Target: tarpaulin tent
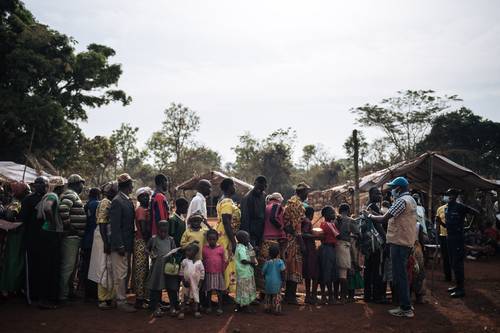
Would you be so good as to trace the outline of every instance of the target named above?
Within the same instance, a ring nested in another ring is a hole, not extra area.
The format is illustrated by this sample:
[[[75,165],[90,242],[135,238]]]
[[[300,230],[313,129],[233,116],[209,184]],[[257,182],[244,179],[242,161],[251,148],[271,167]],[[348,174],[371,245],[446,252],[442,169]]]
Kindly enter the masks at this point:
[[[0,161],[0,181],[23,181],[27,183],[32,183],[38,176],[42,176],[50,177],[51,175],[46,172],[42,171],[38,171],[30,167],[26,166],[22,164],[18,164],[10,161]]]
[[[371,187],[382,187],[388,182],[394,178],[400,176],[404,176],[409,180],[411,188],[417,190],[425,192],[430,199],[435,194],[443,194],[448,188],[453,187],[465,190],[496,190],[500,189],[500,184],[495,180],[489,180],[477,174],[471,170],[439,154],[432,152],[427,152],[416,158],[408,161],[403,161],[386,168],[364,176],[360,179],[359,188],[361,193],[367,193]],[[344,200],[341,196],[346,196],[352,184],[344,184],[327,190],[312,192],[309,197],[309,199],[315,207],[317,203],[323,203],[327,200],[331,200],[329,204],[335,204],[335,197]]]
[[[253,186],[237,178],[228,176],[223,173],[219,171],[212,171],[201,175],[195,176],[185,181],[176,187],[176,191],[184,191],[195,190],[198,183],[200,179],[205,179],[209,180],[212,184],[214,192],[218,192],[221,181],[226,178],[230,178],[234,181],[237,194],[244,194],[253,188]]]

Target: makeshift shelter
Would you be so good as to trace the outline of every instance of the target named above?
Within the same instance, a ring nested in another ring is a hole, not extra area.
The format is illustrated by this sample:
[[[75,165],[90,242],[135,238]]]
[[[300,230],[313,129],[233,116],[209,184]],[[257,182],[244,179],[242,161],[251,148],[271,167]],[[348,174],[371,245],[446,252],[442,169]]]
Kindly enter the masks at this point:
[[[9,161],[0,161],[0,182],[19,181],[23,181],[27,183],[32,183],[38,176],[42,176],[50,177],[51,175],[43,171],[44,170],[38,171],[25,165]]]
[[[216,216],[215,208],[218,201],[222,194],[220,188],[221,182],[226,178],[230,178],[234,181],[236,192],[233,198],[236,202],[239,202],[240,198],[253,188],[253,186],[237,178],[225,175],[225,174],[219,171],[212,171],[201,175],[197,175],[189,179],[175,187],[176,197],[183,196],[189,200],[195,195],[196,187],[198,183],[201,179],[206,179],[210,181],[212,185],[212,193],[207,200],[207,209],[209,217]]]
[[[411,189],[420,191],[426,193],[428,200],[428,212],[431,213],[432,197],[436,194],[441,194],[451,187],[457,188],[468,191],[471,190],[499,190],[500,186],[497,181],[484,178],[467,168],[458,164],[447,158],[439,154],[432,152],[427,152],[416,158],[408,161],[402,161],[382,170],[372,173],[361,178],[359,184],[360,193],[367,193],[371,187],[378,187],[383,188],[385,184],[394,178],[400,176],[404,176],[409,180]],[[315,208],[326,203],[336,205],[340,202],[352,202],[352,185],[344,184],[327,190],[312,192],[309,197],[309,201]]]

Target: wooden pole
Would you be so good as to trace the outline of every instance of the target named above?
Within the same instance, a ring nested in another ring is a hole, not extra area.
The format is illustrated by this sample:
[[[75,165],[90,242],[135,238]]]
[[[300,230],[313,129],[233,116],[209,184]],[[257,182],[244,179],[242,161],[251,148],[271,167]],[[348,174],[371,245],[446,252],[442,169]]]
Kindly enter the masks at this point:
[[[433,153],[430,153],[429,162],[429,181],[428,194],[427,192],[428,198],[428,203],[427,208],[428,218],[432,223],[432,212],[433,190]],[[438,249],[438,238],[439,236],[436,232],[435,241],[436,241],[434,250],[434,254],[432,260],[431,284],[431,296],[434,291],[434,281],[435,279],[434,274],[437,255]]]
[[[29,157],[31,154],[34,137],[36,128],[33,128],[31,135],[31,136],[28,153],[27,152],[26,159],[23,172],[22,180],[24,183],[25,177],[25,176],[27,168],[27,164]],[[35,167],[34,165],[33,167]]]
[[[359,215],[360,204],[359,187],[359,148],[358,133],[356,129],[355,130],[354,128],[352,136],[353,135],[354,152],[353,156],[354,164],[354,211],[355,217]]]

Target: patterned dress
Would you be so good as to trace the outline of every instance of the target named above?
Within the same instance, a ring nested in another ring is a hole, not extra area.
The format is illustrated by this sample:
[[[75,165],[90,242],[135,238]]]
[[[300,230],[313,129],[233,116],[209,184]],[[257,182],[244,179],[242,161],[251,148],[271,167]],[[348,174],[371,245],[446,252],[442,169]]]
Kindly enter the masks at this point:
[[[236,264],[237,285],[236,292],[236,303],[241,306],[247,306],[251,304],[256,298],[256,288],[254,274],[254,270],[252,265],[244,264],[240,262],[243,260],[251,261],[250,248],[242,244],[238,244],[236,248],[235,258]]]
[[[147,290],[146,286],[149,270],[149,259],[146,253],[146,243],[143,237],[140,221],[146,221],[146,223],[151,223],[149,209],[139,206],[136,210],[135,220],[136,226],[136,236],[134,242],[133,265],[134,288],[137,299],[141,300],[147,297]]]
[[[286,280],[297,283],[302,283],[302,253],[298,239],[301,235],[301,225],[302,221],[305,216],[305,209],[303,204],[299,197],[296,195],[289,199],[285,208],[284,216],[285,226],[285,230],[292,229],[294,233],[287,233],[287,243],[285,251],[286,273]]]
[[[222,220],[222,216],[227,214],[232,216],[231,227],[234,235],[239,230],[241,218],[241,211],[231,198],[222,198],[217,205],[218,225],[217,223],[216,229],[219,234],[218,244],[222,246],[226,252],[226,256],[228,259],[228,264],[225,270],[224,275],[226,286],[226,290],[232,293],[236,292],[236,271],[235,263],[233,259],[234,255],[232,249],[231,242],[227,234]]]

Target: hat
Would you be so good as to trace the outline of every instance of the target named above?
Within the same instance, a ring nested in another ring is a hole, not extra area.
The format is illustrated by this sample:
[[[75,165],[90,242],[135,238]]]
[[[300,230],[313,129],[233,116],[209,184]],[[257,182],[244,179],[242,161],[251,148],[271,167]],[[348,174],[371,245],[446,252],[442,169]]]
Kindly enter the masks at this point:
[[[64,186],[65,184],[66,183],[64,178],[59,176],[53,176],[49,178],[49,192],[53,192],[55,188]]]
[[[153,191],[152,190],[150,187],[143,187],[139,188],[136,192],[136,196],[138,197],[143,194],[146,193],[149,195],[151,195]]]
[[[130,181],[134,181],[128,173],[122,173],[124,174],[120,174],[117,178],[118,184],[122,184],[127,182]]]
[[[446,195],[458,195],[460,191],[458,189],[454,188],[451,188],[446,191]]]
[[[117,186],[117,182],[115,181],[111,181],[109,182],[108,182],[102,186],[101,190],[104,194],[108,194],[109,193],[112,191],[117,192],[118,190]]]
[[[48,184],[49,180],[47,177],[43,176],[41,176],[37,177],[34,181],[33,184]]]
[[[398,177],[394,179],[391,182],[386,184],[387,186],[392,187],[397,187],[399,186],[404,187],[408,187],[409,185],[409,183],[406,178],[402,177]]]
[[[68,184],[73,184],[80,183],[85,183],[85,181],[80,175],[76,174],[73,174],[68,177]]]
[[[299,183],[296,187],[296,190],[308,190],[312,188],[307,184],[304,182]]]

